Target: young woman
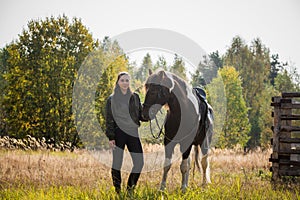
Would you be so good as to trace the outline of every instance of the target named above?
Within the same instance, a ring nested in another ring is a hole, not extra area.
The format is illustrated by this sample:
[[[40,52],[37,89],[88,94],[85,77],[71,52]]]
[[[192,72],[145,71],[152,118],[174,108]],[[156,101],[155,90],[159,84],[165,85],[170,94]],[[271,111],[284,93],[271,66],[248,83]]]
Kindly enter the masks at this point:
[[[140,125],[142,107],[141,105],[139,96],[135,93],[130,90],[130,75],[126,72],[119,73],[113,94],[111,94],[107,100],[106,107],[106,136],[108,137],[110,146],[113,150],[113,159],[111,172],[112,176],[113,184],[117,193],[121,192],[121,168],[123,160],[123,156],[125,145],[126,145],[130,153],[133,163],[133,167],[129,176],[127,184],[127,190],[132,191],[137,183],[144,164],[143,151],[138,132],[138,128]]]

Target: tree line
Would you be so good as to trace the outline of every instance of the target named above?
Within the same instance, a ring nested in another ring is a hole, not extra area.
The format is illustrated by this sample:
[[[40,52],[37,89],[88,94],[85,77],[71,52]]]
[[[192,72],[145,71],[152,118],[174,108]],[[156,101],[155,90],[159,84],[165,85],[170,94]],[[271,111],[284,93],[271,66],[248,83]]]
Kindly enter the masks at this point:
[[[19,139],[25,138],[29,135],[39,139],[44,138],[51,143],[70,142],[73,146],[80,147],[90,145],[94,147],[106,145],[106,139],[103,132],[99,129],[96,124],[100,125],[101,130],[105,130],[104,106],[107,98],[112,92],[119,71],[129,71],[132,77],[132,88],[140,89],[148,75],[148,70],[160,68],[170,71],[180,76],[195,86],[201,86],[206,90],[208,98],[215,110],[215,139],[214,145],[221,148],[232,148],[238,145],[251,147],[260,146],[267,147],[272,133],[271,129],[272,123],[270,102],[272,97],[282,91],[299,91],[300,79],[295,67],[285,62],[281,62],[278,55],[270,55],[270,51],[259,38],[254,39],[250,46],[239,36],[233,38],[231,45],[226,51],[224,55],[220,55],[218,51],[211,53],[201,61],[194,72],[188,72],[184,61],[181,57],[175,54],[173,63],[169,64],[163,56],[159,57],[157,61],[153,61],[150,54],[146,54],[140,67],[130,62],[128,57],[116,41],[112,41],[106,36],[102,41],[95,39],[89,31],[78,18],[69,19],[65,16],[47,18],[43,20],[32,20],[19,36],[18,40],[12,42],[0,50],[0,103],[0,136],[7,136]],[[145,127],[148,124],[143,124],[142,136],[152,137]],[[144,99],[144,90],[137,90]],[[191,81],[187,78],[188,73],[192,76]],[[74,100],[74,93],[78,94]]]

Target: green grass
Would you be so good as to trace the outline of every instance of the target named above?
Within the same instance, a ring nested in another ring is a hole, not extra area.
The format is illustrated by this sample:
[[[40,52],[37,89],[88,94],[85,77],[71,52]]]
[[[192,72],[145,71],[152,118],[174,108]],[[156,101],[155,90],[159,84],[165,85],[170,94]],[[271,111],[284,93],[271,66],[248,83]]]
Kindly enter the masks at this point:
[[[212,184],[204,187],[198,185],[194,183],[191,184],[188,190],[184,193],[179,188],[168,189],[162,192],[158,190],[156,186],[150,184],[140,185],[137,187],[134,194],[130,195],[124,191],[119,195],[116,194],[110,183],[102,182],[93,187],[63,186],[56,186],[56,185],[44,187],[40,187],[24,185],[15,185],[12,187],[0,190],[0,195],[1,199],[16,199],[29,200],[36,199],[51,200],[56,199],[63,200],[80,199],[84,200],[91,199],[101,199],[105,200],[120,199],[170,199],[186,200],[193,199],[211,199],[215,200],[220,199],[274,199],[282,200],[300,199],[299,189],[295,186],[285,187],[282,185],[275,189],[270,182],[270,181],[264,178],[264,180],[253,174],[246,180],[243,174],[219,174],[214,177],[218,182]]]

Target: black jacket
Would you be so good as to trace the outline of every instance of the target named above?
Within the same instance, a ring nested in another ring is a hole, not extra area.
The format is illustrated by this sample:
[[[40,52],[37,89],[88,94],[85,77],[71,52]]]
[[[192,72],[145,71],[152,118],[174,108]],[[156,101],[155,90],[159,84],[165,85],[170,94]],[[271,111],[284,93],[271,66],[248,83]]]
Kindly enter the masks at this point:
[[[111,108],[111,101],[112,95],[110,95],[107,100],[106,105],[105,112],[106,110],[106,129],[105,133],[109,140],[114,140],[115,138],[115,131],[118,127],[113,117],[112,111]],[[136,124],[140,126],[140,120],[143,121],[144,121],[141,116],[142,108],[142,106],[138,94],[134,93],[133,93],[130,98],[129,103],[129,112],[132,119]]]

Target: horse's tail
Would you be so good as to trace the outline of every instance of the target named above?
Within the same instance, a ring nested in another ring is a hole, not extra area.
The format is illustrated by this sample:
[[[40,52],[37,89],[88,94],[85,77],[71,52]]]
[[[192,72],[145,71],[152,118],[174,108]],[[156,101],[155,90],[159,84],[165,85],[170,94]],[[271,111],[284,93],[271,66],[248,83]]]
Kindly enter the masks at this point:
[[[195,162],[194,160],[193,174],[193,178],[195,174],[195,168],[198,167],[196,168],[200,171],[199,172],[201,171],[199,159],[200,159],[200,145],[194,145],[194,156],[195,156],[194,158]]]

